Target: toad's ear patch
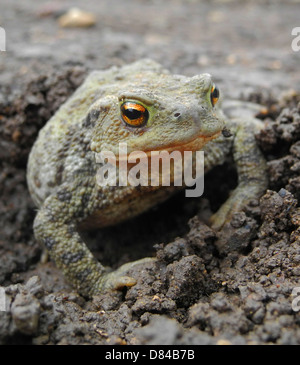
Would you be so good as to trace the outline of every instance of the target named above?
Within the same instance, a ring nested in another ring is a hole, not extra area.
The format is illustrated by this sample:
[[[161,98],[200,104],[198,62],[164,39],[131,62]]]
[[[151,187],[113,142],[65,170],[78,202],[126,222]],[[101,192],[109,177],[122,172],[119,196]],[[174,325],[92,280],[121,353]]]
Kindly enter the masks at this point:
[[[87,128],[92,127],[94,127],[95,123],[97,120],[100,114],[100,110],[98,109],[92,109],[88,114],[84,121],[83,126]]]

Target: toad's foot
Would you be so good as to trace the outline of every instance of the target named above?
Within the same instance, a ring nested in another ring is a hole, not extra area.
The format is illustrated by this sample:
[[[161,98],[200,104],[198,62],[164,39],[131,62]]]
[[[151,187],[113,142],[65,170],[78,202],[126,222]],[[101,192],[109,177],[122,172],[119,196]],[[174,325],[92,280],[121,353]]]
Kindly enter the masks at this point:
[[[220,208],[217,212],[210,217],[209,221],[211,228],[217,231],[221,230],[225,224],[230,222],[235,212],[241,211],[257,194],[261,193],[261,183],[255,186],[245,185],[241,184],[233,191],[228,199]]]
[[[127,263],[123,265],[116,270],[108,273],[103,276],[95,286],[94,294],[105,291],[116,290],[120,290],[125,287],[129,287],[133,286],[137,283],[136,279],[130,276],[126,275],[129,271],[138,266],[157,261],[155,260],[157,259],[148,257],[149,258],[144,258],[136,261]]]

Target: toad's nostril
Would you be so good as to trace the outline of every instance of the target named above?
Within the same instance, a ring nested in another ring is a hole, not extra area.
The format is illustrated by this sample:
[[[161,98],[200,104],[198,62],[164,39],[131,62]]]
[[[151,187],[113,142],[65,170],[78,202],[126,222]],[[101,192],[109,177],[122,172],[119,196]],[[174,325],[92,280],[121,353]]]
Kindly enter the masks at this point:
[[[180,118],[181,113],[178,112],[174,114],[174,117],[178,118],[179,116]]]

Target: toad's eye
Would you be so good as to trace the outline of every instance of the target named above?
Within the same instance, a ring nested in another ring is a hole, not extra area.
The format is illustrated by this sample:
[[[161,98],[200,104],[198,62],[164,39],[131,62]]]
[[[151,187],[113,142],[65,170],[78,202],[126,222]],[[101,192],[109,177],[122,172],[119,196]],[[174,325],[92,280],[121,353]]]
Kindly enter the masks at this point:
[[[149,113],[147,109],[142,105],[134,102],[126,101],[128,102],[124,102],[121,106],[121,116],[124,122],[128,125],[132,127],[140,127],[144,126],[147,122],[149,117]]]
[[[214,107],[217,102],[219,98],[220,92],[219,94],[219,90],[214,84],[211,89],[211,95],[210,95],[212,107],[213,105]]]

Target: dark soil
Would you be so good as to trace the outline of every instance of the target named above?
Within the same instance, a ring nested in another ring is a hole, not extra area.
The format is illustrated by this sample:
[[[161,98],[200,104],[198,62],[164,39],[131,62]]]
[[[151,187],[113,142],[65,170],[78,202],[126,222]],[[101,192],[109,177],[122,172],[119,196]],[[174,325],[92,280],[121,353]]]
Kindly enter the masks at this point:
[[[0,218],[0,285],[7,289],[7,312],[0,312],[0,344],[300,344],[300,312],[295,310],[294,288],[300,287],[300,107],[299,69],[300,53],[291,49],[291,30],[299,24],[299,1],[174,1],[165,2],[146,0],[84,1],[44,2],[5,0],[0,4],[0,24],[6,31],[6,52],[0,52]],[[90,70],[125,64],[143,57],[153,58],[174,72],[189,75],[210,72],[226,98],[238,98],[261,103],[264,108],[258,116],[266,123],[257,139],[269,165],[269,189],[259,201],[254,201],[228,223],[221,233],[214,232],[203,221],[204,213],[220,206],[236,183],[234,168],[229,164],[216,168],[205,178],[205,195],[200,199],[185,198],[182,193],[138,218],[113,228],[88,234],[87,239],[94,254],[107,265],[116,267],[125,262],[148,256],[157,256],[158,261],[131,272],[138,280],[137,284],[126,291],[96,296],[90,302],[75,293],[52,263],[40,264],[41,249],[33,237],[32,224],[36,212],[26,187],[26,165],[29,152],[39,130],[80,84]],[[91,28],[60,28],[56,18],[75,3],[97,15],[97,24]]]

